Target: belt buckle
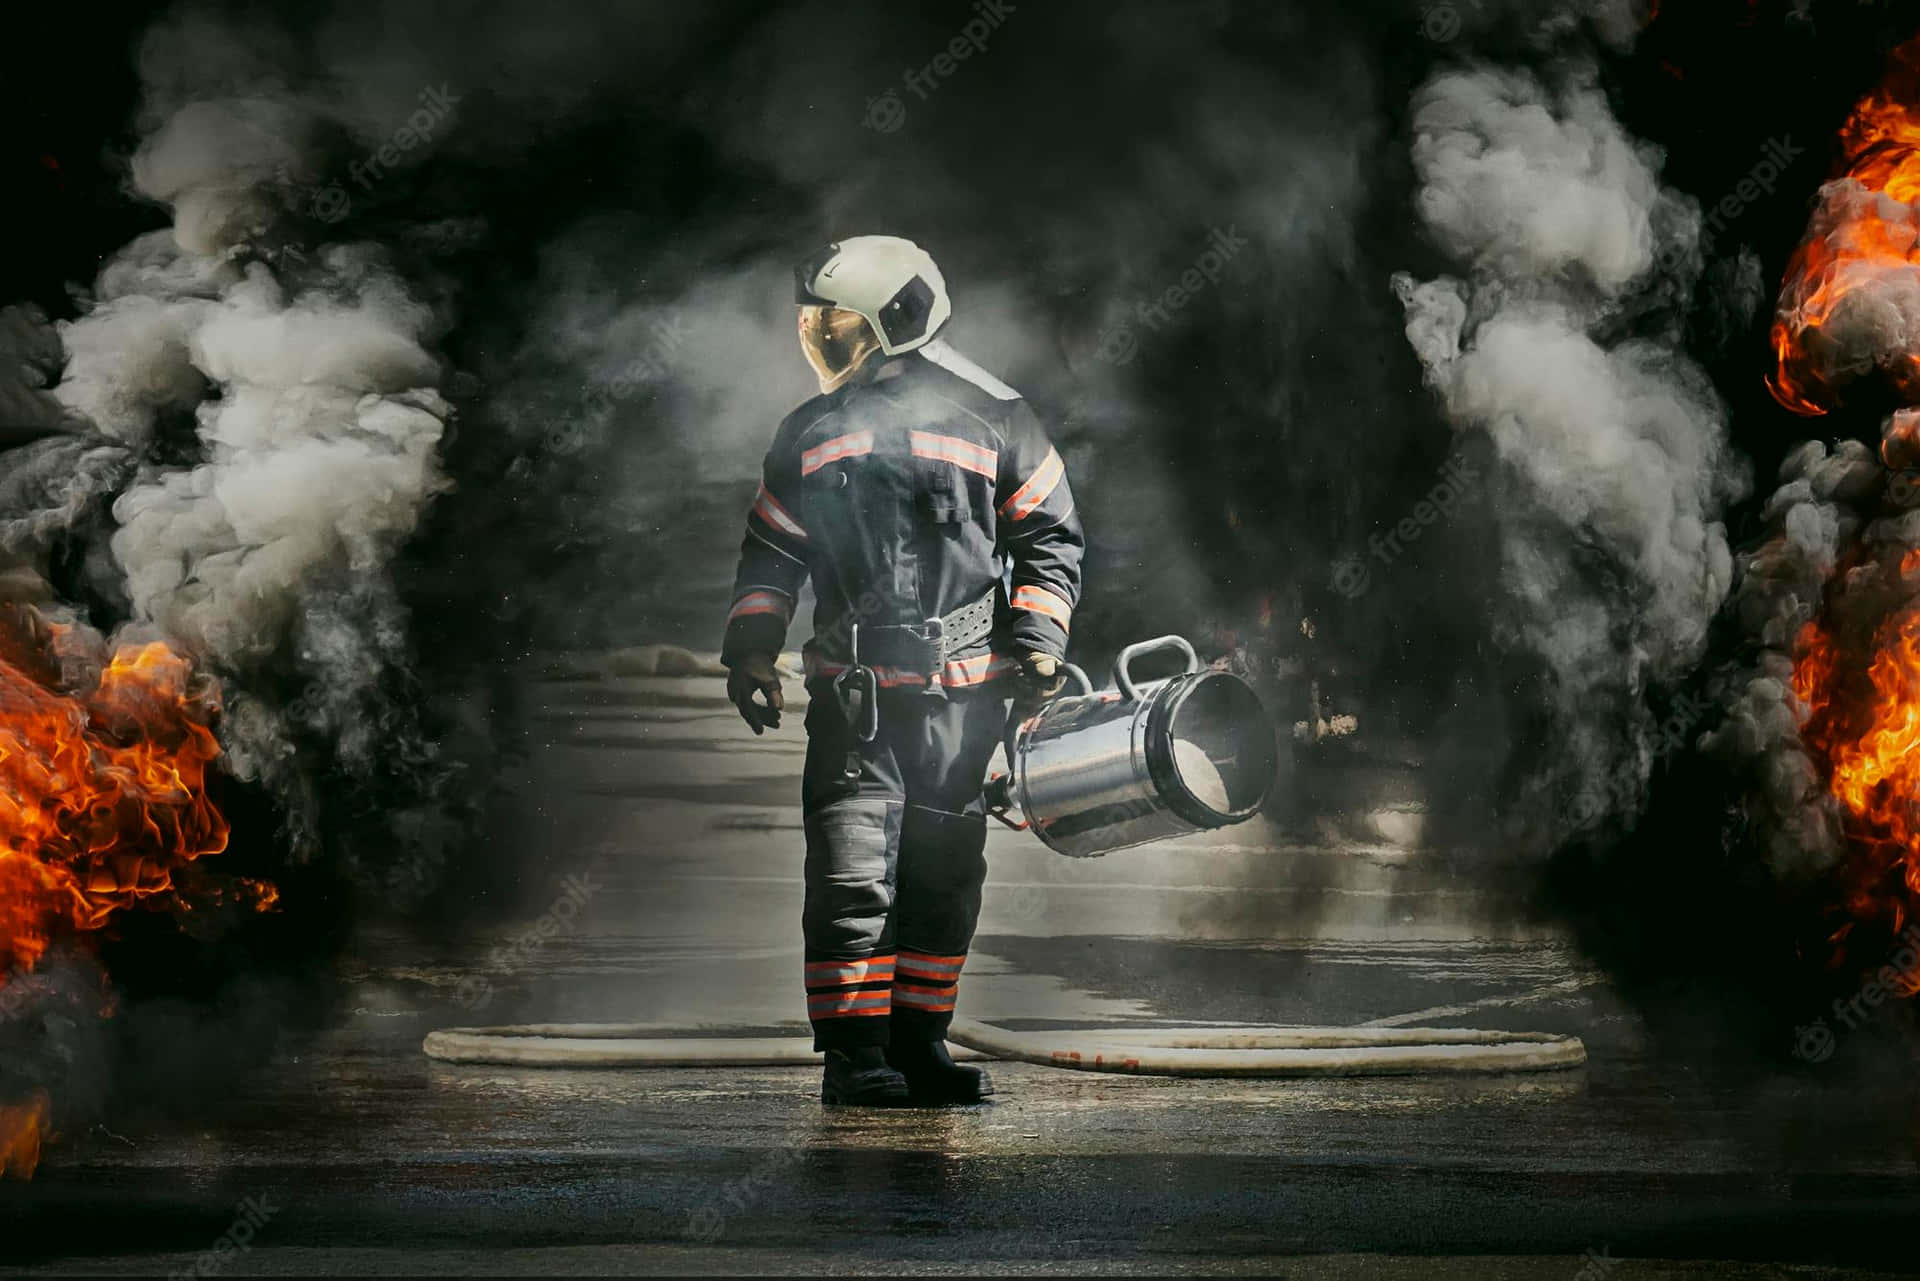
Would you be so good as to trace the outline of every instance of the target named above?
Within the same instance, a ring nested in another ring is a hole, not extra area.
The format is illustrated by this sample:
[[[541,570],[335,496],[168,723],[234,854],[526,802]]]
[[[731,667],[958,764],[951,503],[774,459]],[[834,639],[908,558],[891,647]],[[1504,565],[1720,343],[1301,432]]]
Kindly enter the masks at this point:
[[[931,677],[938,676],[946,656],[946,631],[944,618],[935,617],[925,620],[918,630],[919,636],[926,646],[925,661]]]

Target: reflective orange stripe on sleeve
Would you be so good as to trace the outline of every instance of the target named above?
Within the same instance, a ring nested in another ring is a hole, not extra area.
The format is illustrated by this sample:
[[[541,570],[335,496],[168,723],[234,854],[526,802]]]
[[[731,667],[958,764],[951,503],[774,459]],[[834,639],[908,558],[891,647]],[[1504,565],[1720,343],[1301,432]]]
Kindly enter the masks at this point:
[[[808,541],[808,533],[773,496],[763,483],[758,491],[751,513],[776,531],[803,542]]]
[[[1072,608],[1064,598],[1045,588],[1034,585],[1025,585],[1014,589],[1010,603],[1013,608],[1043,615],[1058,623],[1064,629],[1070,629]]]
[[[1064,475],[1064,463],[1056,450],[1050,448],[1046,457],[1032,475],[1000,508],[1001,514],[1011,520],[1018,521],[1030,515],[1042,505],[1058,487]]]
[[[786,620],[791,618],[792,602],[785,596],[775,591],[755,590],[742,595],[734,604],[729,615],[729,621],[739,618],[758,615],[774,615]]]

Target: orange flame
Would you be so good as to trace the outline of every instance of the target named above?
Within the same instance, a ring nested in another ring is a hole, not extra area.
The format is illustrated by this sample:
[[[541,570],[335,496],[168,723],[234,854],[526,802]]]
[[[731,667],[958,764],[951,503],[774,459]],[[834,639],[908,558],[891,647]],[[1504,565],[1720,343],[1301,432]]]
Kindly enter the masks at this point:
[[[85,699],[58,695],[0,657],[0,970],[31,970],[58,931],[98,931],[115,912],[149,899],[182,906],[175,894],[174,874],[191,861],[226,848],[228,825],[206,794],[207,769],[221,751],[208,724],[219,710],[211,684],[194,680],[186,661],[158,642],[119,650]]]
[[[1882,919],[1892,935],[1902,930],[1920,899],[1920,610],[1909,610],[1887,623],[1862,676],[1826,631],[1812,622],[1803,629],[1791,686],[1809,711],[1802,733],[1804,744],[1826,768],[1829,792],[1839,803],[1853,856],[1844,876],[1848,921],[1834,936],[1838,941],[1858,922]]]
[[[207,793],[208,771],[221,752],[210,726],[221,708],[213,682],[195,678],[187,661],[160,642],[120,648],[82,695],[61,694],[31,672],[81,655],[76,629],[46,622],[27,610],[25,640],[0,630],[0,786],[0,985],[35,966],[57,937],[100,931],[118,911],[140,904],[190,911],[199,902],[227,896],[223,886],[178,881],[193,861],[226,849],[229,827]],[[0,1176],[31,1177],[50,1126],[51,1104],[43,1091],[24,1102],[0,1106]],[[231,878],[238,897],[264,911],[278,894],[270,884]]]
[[[1841,132],[1841,177],[1852,182],[1828,189],[1808,234],[1788,263],[1771,337],[1776,363],[1767,383],[1778,403],[1797,414],[1815,416],[1827,413],[1837,403],[1839,380],[1822,371],[1822,331],[1845,298],[1892,270],[1920,270],[1920,252],[1916,252],[1916,211],[1911,204],[1920,196],[1920,37],[1893,50],[1889,74],[1883,84],[1858,103]],[[1920,403],[1920,352],[1897,356],[1886,370],[1906,403]]]
[[[38,1164],[42,1142],[50,1127],[50,1102],[45,1092],[37,1092],[22,1104],[0,1105],[0,1181],[10,1177],[22,1179],[30,1179]]]

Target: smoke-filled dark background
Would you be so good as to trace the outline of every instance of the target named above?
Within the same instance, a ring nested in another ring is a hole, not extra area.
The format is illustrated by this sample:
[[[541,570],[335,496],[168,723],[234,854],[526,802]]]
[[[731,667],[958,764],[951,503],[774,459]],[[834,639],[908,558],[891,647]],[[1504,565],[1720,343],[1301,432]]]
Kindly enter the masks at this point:
[[[1895,7],[1840,0],[1667,2],[1656,21],[1631,0],[930,4],[339,3],[39,6],[13,18],[0,86],[0,156],[12,232],[0,262],[1,344],[17,374],[0,391],[0,567],[8,595],[112,633],[162,634],[223,678],[236,865],[283,883],[284,915],[204,939],[130,922],[107,948],[169,963],[121,968],[123,1062],[99,1087],[138,1090],[228,1059],[236,1024],[272,1038],[327,1017],[326,961],[356,913],[389,913],[426,932],[505,903],[555,855],[517,841],[500,770],[531,745],[516,712],[516,671],[536,655],[660,641],[714,648],[740,515],[771,428],[810,388],[792,339],[789,264],[837,235],[899,233],[930,249],[953,287],[955,344],[1036,402],[1068,460],[1093,544],[1075,657],[1094,664],[1131,639],[1178,630],[1320,679],[1371,740],[1417,756],[1446,872],[1578,926],[1586,945],[1651,1002],[1679,990],[1793,1015],[1815,987],[1795,953],[1801,880],[1729,817],[1735,784],[1694,742],[1719,722],[1717,620],[1785,453],[1807,434],[1877,438],[1877,407],[1807,426],[1776,408],[1762,386],[1774,292],[1832,158],[1832,135],[1912,21]],[[1450,473],[1469,477],[1442,517],[1382,543]],[[78,1025],[34,1025],[25,1057],[73,1058]],[[1705,216],[1773,154],[1771,189],[1710,224]],[[973,21],[982,44],[943,75],[928,65]],[[1217,279],[1181,285],[1216,245]]]

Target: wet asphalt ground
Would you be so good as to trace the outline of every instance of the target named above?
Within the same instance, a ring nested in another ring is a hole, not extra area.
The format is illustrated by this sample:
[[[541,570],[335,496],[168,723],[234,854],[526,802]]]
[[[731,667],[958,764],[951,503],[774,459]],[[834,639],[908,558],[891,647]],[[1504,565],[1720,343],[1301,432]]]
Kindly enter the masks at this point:
[[[739,727],[713,680],[579,678],[535,687],[546,745],[518,780],[530,836],[577,852],[497,929],[423,945],[396,931],[368,930],[343,962],[355,996],[336,1030],[261,1074],[210,1123],[63,1136],[32,1183],[0,1188],[0,1271],[247,1274],[1192,1272],[1399,1278],[1855,1277],[1920,1272],[1916,1117],[1896,1091],[1851,1077],[1844,1053],[1816,1069],[1651,1052],[1634,1013],[1551,931],[1503,925],[1478,890],[1435,877],[1413,850],[1421,818],[1417,770],[1362,758],[1328,780],[1352,812],[1306,836],[1260,821],[1206,838],[1085,861],[1061,860],[1024,835],[995,832],[987,904],[961,993],[965,1013],[1019,1028],[1199,1021],[1471,1026],[1578,1032],[1592,1056],[1584,1070],[1539,1075],[1245,1082],[1116,1077],[998,1064],[992,1105],[940,1112],[823,1111],[812,1069],[550,1071],[440,1065],[419,1054],[420,1037],[437,1026],[586,1020],[790,1028],[799,1014],[799,724],[757,740]]]

